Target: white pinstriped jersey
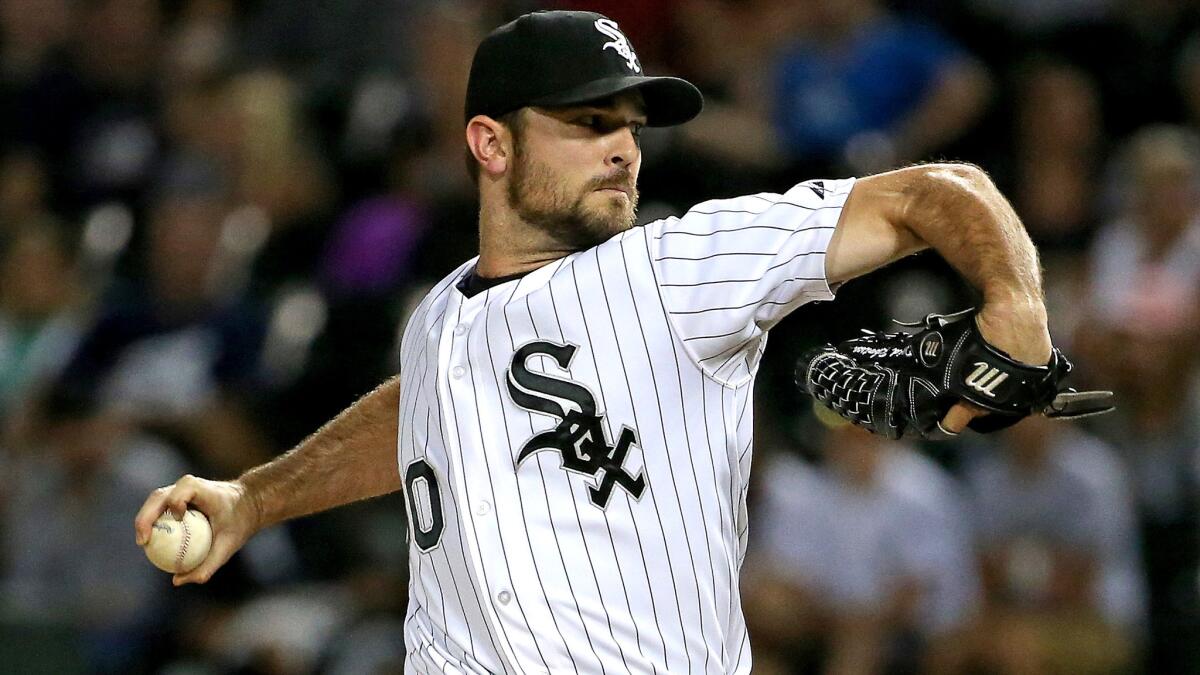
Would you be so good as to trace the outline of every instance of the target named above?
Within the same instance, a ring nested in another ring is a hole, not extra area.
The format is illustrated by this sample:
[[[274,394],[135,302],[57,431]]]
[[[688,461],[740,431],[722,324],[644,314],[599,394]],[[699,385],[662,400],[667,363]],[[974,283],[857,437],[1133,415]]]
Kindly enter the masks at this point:
[[[476,262],[470,260],[436,285],[414,312],[402,337],[399,460],[409,510],[411,583],[405,633],[408,673],[744,673],[750,671],[750,650],[739,598],[738,577],[747,542],[746,488],[750,471],[753,380],[771,326],[802,303],[832,298],[824,273],[825,251],[854,180],[801,183],[783,195],[761,194],[699,204],[680,218],[668,218],[640,227],[467,298],[456,286]]]

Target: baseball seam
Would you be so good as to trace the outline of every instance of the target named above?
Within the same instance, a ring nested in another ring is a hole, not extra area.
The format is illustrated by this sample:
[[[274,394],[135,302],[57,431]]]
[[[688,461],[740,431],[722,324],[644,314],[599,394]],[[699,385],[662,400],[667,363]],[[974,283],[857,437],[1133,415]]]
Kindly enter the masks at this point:
[[[183,573],[183,563],[189,547],[190,539],[190,528],[186,522],[187,514],[185,511],[184,517],[180,522],[183,532],[183,538],[176,556],[176,569],[177,573]]]

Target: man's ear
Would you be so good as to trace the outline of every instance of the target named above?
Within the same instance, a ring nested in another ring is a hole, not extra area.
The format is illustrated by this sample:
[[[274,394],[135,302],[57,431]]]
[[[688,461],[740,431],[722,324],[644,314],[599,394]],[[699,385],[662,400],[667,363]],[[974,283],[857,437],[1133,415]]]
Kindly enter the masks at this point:
[[[480,166],[480,171],[495,177],[501,175],[507,170],[511,151],[511,134],[501,123],[485,115],[477,115],[467,122],[466,139],[468,148]]]

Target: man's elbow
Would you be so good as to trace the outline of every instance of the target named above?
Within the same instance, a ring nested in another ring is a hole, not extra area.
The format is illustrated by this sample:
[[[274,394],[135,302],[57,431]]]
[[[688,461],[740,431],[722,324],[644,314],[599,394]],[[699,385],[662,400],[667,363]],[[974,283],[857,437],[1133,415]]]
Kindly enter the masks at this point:
[[[996,189],[994,184],[987,172],[977,165],[966,162],[946,162],[920,165],[919,179],[913,181],[919,189],[936,192],[959,191],[975,192],[992,191]]]
[[[905,190],[907,208],[910,218],[927,221],[946,213],[962,213],[970,211],[970,205],[1002,198],[990,176],[979,166],[965,162],[944,162],[917,166]]]

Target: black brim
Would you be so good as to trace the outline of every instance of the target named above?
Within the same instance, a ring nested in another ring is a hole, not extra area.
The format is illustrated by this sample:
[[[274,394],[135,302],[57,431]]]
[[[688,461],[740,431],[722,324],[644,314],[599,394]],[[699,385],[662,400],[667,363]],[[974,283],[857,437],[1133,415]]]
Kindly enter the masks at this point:
[[[696,117],[703,108],[703,98],[699,90],[687,80],[671,77],[618,76],[596,80],[571,90],[559,93],[533,101],[530,105],[539,106],[564,106],[581,104],[606,98],[625,91],[636,90],[642,92],[647,118],[647,126],[661,127],[682,124]]]

